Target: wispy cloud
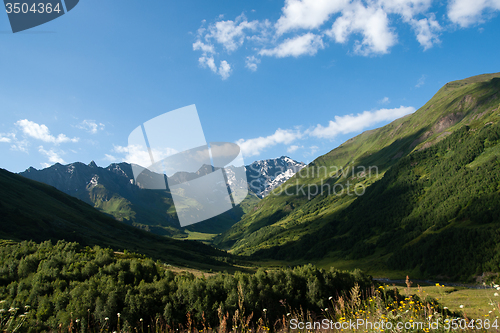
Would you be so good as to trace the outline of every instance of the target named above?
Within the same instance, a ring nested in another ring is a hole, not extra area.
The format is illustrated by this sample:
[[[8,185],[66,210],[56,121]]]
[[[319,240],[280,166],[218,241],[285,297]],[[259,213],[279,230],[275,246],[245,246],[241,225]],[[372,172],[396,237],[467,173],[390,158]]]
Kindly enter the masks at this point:
[[[418,80],[415,86],[417,88],[418,88],[424,85],[425,84],[426,76],[427,75],[422,75]]]
[[[119,160],[114,156],[110,154],[105,154],[105,157],[103,159],[109,162],[115,162]]]
[[[248,56],[246,59],[246,67],[252,71],[256,71],[258,66],[258,65],[261,61],[260,59],[254,56]]]
[[[99,130],[104,130],[105,126],[103,123],[98,123],[94,120],[84,120],[79,124],[75,126],[78,128],[84,130],[92,134],[96,134]]]
[[[273,134],[268,136],[249,139],[241,139],[236,142],[241,148],[244,156],[253,156],[258,155],[265,150],[279,144],[289,145],[287,152],[292,153],[303,147],[296,144],[290,146],[290,144],[300,139],[305,139],[309,137],[323,139],[332,139],[341,134],[345,134],[358,132],[384,121],[391,121],[414,112],[416,108],[401,106],[399,108],[387,109],[381,109],[373,111],[366,111],[353,115],[335,116],[334,120],[329,121],[327,127],[319,124],[314,127],[304,131],[284,129],[279,129]],[[311,146],[309,149],[316,152],[319,148],[317,146]]]
[[[28,153],[29,142],[25,139],[21,139],[21,140],[17,138],[16,133],[0,133],[0,143],[6,143],[10,144],[10,149],[14,151],[18,151],[26,153]]]
[[[13,133],[0,133],[0,143],[11,143],[14,139],[15,141],[15,134]]]
[[[386,97],[382,98],[382,99],[377,102],[381,104],[386,104],[390,103],[390,99],[387,97]]]
[[[227,60],[221,60],[219,66],[216,65],[215,57],[217,53],[215,49],[215,44],[221,45],[224,52],[229,54],[237,50],[244,42],[248,31],[255,31],[261,23],[257,21],[248,21],[243,13],[234,20],[223,20],[221,15],[220,20],[208,26],[208,28],[201,27],[198,31],[196,40],[193,44],[193,51],[202,51],[202,55],[198,60],[200,65],[205,68],[209,68],[213,72],[225,80],[231,75],[232,68]],[[255,59],[251,64],[249,68],[255,71],[257,62]],[[249,66],[247,61],[247,67]]]
[[[14,151],[18,151],[26,153],[29,153],[30,139],[39,140],[43,142],[58,145],[62,143],[70,142],[75,143],[79,141],[78,137],[71,138],[62,133],[56,136],[51,134],[50,131],[46,125],[37,123],[26,119],[21,119],[13,124],[17,127],[10,133],[0,133],[0,143],[6,143],[10,144],[10,149]],[[42,150],[46,152],[50,152],[50,150],[43,150],[42,146]],[[18,134],[20,130],[21,135]]]
[[[354,132],[358,132],[383,121],[390,121],[414,112],[416,108],[401,106],[399,108],[389,109],[382,109],[374,111],[366,111],[353,115],[335,116],[335,120],[330,120],[328,125],[325,127],[319,124],[308,134],[318,138],[333,138],[340,134],[345,134]]]
[[[116,158],[112,155],[106,154],[106,158],[111,158],[115,161],[120,160],[130,163],[139,165],[143,167],[148,167],[152,164],[149,152],[147,148],[139,145],[120,146],[118,145],[113,147],[113,152],[123,155],[121,158]],[[153,156],[159,161],[165,158],[179,152],[174,149],[168,148],[161,149],[157,149],[153,148],[152,151]]]
[[[309,147],[310,150],[309,155],[314,155],[319,149],[319,147],[314,145]]]
[[[215,61],[213,56],[203,56],[199,58],[199,64],[203,67],[207,67],[213,71],[211,72],[213,72],[221,76],[222,79],[225,80],[230,76],[231,72],[231,67],[228,62],[224,60],[220,62],[220,66],[218,68],[215,64]]]
[[[457,24],[462,27],[467,27],[475,24],[484,22],[486,19],[485,14],[500,10],[500,0],[484,0],[480,1],[460,0],[451,0],[448,4],[448,16],[451,21]]]
[[[46,168],[53,164],[58,163],[64,164],[66,163],[62,157],[55,151],[53,149],[45,150],[43,146],[39,146],[38,149],[39,152],[47,157],[50,163],[41,163],[42,167]]]
[[[19,151],[24,153],[28,153],[28,148],[30,145],[29,141],[25,139],[21,140],[16,139],[16,140],[13,141],[10,148],[14,151]]]
[[[215,50],[213,45],[211,44],[206,44],[202,42],[199,40],[197,40],[193,45],[193,50],[196,51],[200,50],[201,51],[205,54],[211,54],[215,53]]]
[[[16,121],[15,125],[19,127],[26,136],[49,143],[58,144],[68,142],[78,142],[80,138],[74,137],[76,138],[69,138],[64,134],[60,134],[56,136],[53,136],[46,125],[42,124],[41,125],[32,121],[26,119]]]
[[[249,22],[243,13],[233,21],[231,20],[225,20],[219,21],[209,27],[207,32],[204,37],[205,40],[213,40],[222,45],[227,52],[232,52],[238,49],[243,43],[246,35],[246,31],[256,30],[259,24],[258,21]]]
[[[303,148],[303,146],[293,145],[291,145],[291,146],[287,148],[287,152],[289,153],[293,153],[297,151],[298,149]]]
[[[316,35],[312,33],[306,33],[306,34],[292,38],[287,39],[279,45],[272,49],[264,49],[259,52],[259,55],[266,56],[274,56],[278,58],[288,57],[290,56],[297,57],[303,55],[313,55],[317,53],[319,49],[325,48],[321,37]]]
[[[253,138],[247,140],[241,139],[236,142],[240,147],[243,153],[243,156],[253,156],[258,155],[264,150],[270,147],[274,146],[278,144],[289,144],[297,139],[301,138],[303,134],[297,130],[283,130],[278,128],[274,134],[264,137]]]

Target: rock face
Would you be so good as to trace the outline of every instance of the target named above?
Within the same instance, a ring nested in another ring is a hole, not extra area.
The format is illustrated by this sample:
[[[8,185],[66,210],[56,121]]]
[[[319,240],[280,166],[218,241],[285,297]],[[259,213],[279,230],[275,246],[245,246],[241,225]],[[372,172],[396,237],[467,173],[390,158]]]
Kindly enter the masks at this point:
[[[111,164],[107,168],[98,167],[93,160],[88,164],[78,162],[66,165],[56,164],[42,170],[38,170],[31,167],[19,175],[50,185],[67,194],[74,196],[121,221],[149,230],[154,226],[179,228],[172,198],[169,191],[145,191],[140,181],[135,182],[131,165],[127,163]],[[283,157],[255,162],[245,167],[249,186],[249,191],[262,198],[274,188],[286,181],[305,165],[283,156]],[[211,172],[212,166],[204,166],[195,173],[178,173],[172,176],[171,182],[183,182]],[[226,177],[232,188],[245,188],[246,184],[241,181],[241,177],[235,177],[235,172],[245,172],[227,168]],[[148,177],[147,171],[144,176]],[[162,234],[165,230],[160,230]]]
[[[122,163],[118,164],[114,163],[105,168],[98,167],[93,160],[88,165],[78,162],[67,165],[62,165],[57,163],[47,168],[40,170],[30,167],[26,171],[19,173],[24,177],[45,183],[54,187],[61,191],[78,198],[92,205],[93,203],[88,192],[92,189],[101,184],[113,192],[125,192],[130,196],[135,189],[133,185],[133,173],[130,165],[126,163]]]
[[[288,180],[296,173],[306,166],[304,163],[295,161],[288,157],[283,156],[278,158],[258,161],[254,162],[246,167],[247,178],[250,190],[255,193],[258,197],[263,198],[275,188],[279,186]]]
[[[165,191],[146,191],[140,188],[140,184],[135,183],[131,165],[127,163],[114,163],[105,168],[99,167],[93,161],[88,164],[78,162],[66,165],[56,164],[41,170],[30,168],[19,174],[25,177],[50,185],[65,193],[77,198],[89,204],[103,212],[111,215],[117,219],[126,223],[149,230],[154,226],[180,228],[174,212],[170,212],[173,204],[170,194]]]

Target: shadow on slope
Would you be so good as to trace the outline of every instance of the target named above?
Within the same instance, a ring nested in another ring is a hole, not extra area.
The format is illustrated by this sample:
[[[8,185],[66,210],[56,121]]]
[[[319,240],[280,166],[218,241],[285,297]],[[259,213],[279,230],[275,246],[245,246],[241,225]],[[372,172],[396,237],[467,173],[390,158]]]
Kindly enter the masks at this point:
[[[92,207],[76,198],[67,195],[52,187],[0,169],[0,237],[4,239],[42,241],[63,239],[69,241],[75,241],[83,245],[94,246],[110,247],[117,251],[125,249],[135,252],[144,254],[155,259],[161,260],[169,264],[200,269],[232,270],[231,266],[218,260],[232,261],[231,257],[224,252],[195,241],[179,241],[158,236],[121,223],[110,217],[99,212]]]

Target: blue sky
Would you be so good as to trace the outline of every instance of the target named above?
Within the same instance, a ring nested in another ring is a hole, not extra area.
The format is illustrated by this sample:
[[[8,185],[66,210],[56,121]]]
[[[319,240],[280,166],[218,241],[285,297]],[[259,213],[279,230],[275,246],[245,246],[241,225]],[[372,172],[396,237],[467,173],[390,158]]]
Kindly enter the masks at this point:
[[[6,13],[0,15],[0,167],[17,172],[32,166],[39,169],[54,163],[89,162],[94,159],[98,165],[106,166],[112,162],[134,161],[134,153],[128,146],[128,135],[140,124],[163,113],[192,104],[196,105],[207,141],[238,142],[242,148],[245,162],[287,155],[299,161],[309,162],[365,130],[381,126],[422,106],[446,82],[480,74],[500,71],[500,22],[498,15],[500,0],[453,0],[443,1],[421,0],[272,0],[252,1],[82,0],[72,11],[55,20],[24,32],[12,34]]]

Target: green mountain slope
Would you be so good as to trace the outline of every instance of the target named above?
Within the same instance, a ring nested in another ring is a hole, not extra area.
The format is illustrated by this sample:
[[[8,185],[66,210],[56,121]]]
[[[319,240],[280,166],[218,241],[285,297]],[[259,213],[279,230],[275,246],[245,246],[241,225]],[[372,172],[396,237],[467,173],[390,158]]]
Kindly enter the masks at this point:
[[[246,214],[241,221],[215,241],[220,247],[231,249],[234,253],[251,254],[259,257],[294,260],[328,259],[333,262],[353,260],[368,270],[402,269],[423,276],[465,277],[484,271],[498,270],[498,264],[494,265],[499,215],[494,208],[498,200],[498,148],[496,139],[500,109],[500,73],[478,76],[446,84],[429,102],[413,114],[397,120],[381,128],[363,133],[317,159],[272,194],[262,200],[253,212]],[[458,242],[468,250],[467,255],[450,248]],[[438,261],[447,258],[449,264],[438,267]]]
[[[231,267],[216,258],[228,260],[228,256],[223,252],[197,242],[172,240],[146,232],[124,224],[100,212],[78,199],[65,194],[52,187],[0,169],[0,239],[23,240],[33,240],[39,242],[46,240],[60,240],[75,241],[85,246],[92,246],[96,245],[112,248],[116,250],[126,250],[148,255],[153,258],[161,260],[169,264],[202,269],[227,269]]]

